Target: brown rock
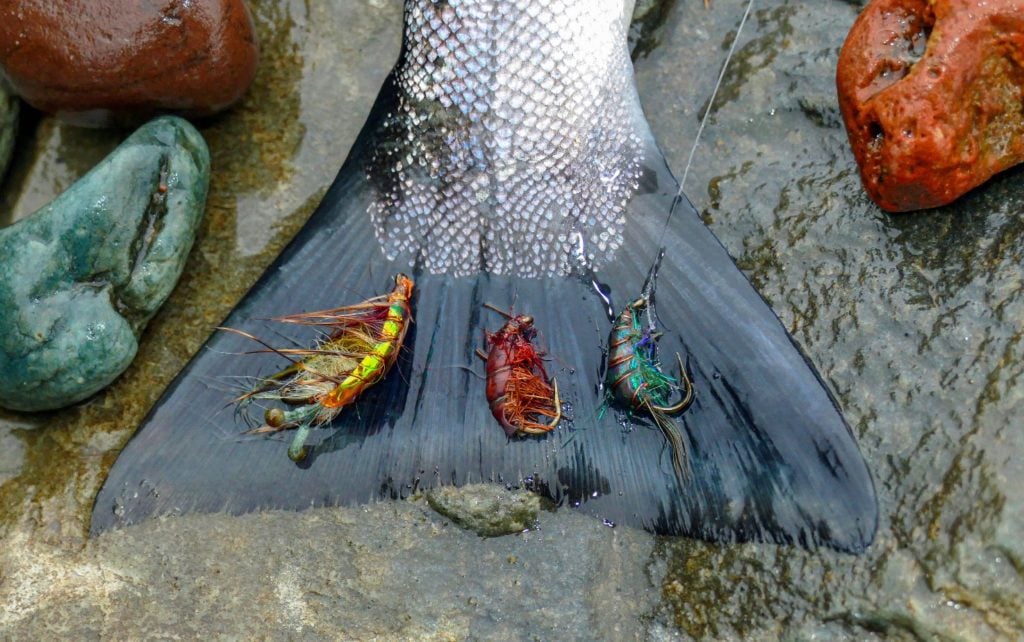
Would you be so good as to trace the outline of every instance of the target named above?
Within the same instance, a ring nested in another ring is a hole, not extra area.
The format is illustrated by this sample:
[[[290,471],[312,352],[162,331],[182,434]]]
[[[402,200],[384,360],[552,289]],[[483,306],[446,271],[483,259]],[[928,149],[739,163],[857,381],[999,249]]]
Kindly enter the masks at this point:
[[[0,67],[17,93],[33,106],[77,124],[96,126],[142,120],[158,112],[172,112],[191,117],[208,115],[228,107],[242,96],[254,77],[259,52],[251,16],[243,0],[19,0],[0,3]]]
[[[850,32],[839,57],[837,83],[840,106],[866,191],[883,209],[899,212],[945,205],[1007,167],[1024,161],[1024,0],[873,0],[861,13]]]

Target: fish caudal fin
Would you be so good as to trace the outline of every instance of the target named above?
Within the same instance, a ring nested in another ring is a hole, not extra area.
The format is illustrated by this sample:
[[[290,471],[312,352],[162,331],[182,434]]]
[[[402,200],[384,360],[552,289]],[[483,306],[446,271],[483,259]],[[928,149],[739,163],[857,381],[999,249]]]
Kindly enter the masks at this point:
[[[386,292],[399,270],[416,279],[412,324],[393,370],[325,427],[312,429],[306,458],[298,465],[286,457],[288,431],[265,439],[232,439],[249,428],[226,407],[232,396],[209,383],[221,376],[275,372],[289,364],[275,353],[245,354],[252,342],[239,333],[217,332],[173,382],[116,461],[94,507],[93,534],[162,514],[219,511],[239,513],[263,509],[294,509],[398,498],[438,485],[490,482],[522,485],[597,517],[662,533],[723,541],[755,540],[860,551],[872,541],[878,518],[872,482],[847,423],[820,377],[685,198],[667,218],[678,187],[637,111],[637,132],[645,148],[640,186],[627,204],[620,247],[591,275],[521,277],[483,272],[457,276],[428,273],[420,256],[385,258],[369,211],[380,191],[365,171],[373,121],[393,103],[393,83],[388,84],[363,135],[312,219],[221,325],[265,337],[272,317],[335,307]],[[687,410],[670,418],[686,443],[688,474],[680,479],[664,432],[648,418],[607,405],[603,382],[610,306],[594,289],[590,277],[602,284],[616,311],[639,295],[650,267],[661,247],[665,253],[657,281],[656,299],[662,355],[683,354],[696,396]],[[549,374],[558,381],[564,414],[557,428],[545,436],[509,440],[491,415],[476,349],[483,348],[484,329],[494,331],[501,323],[482,309],[485,303],[533,316]],[[296,325],[297,341],[315,338]]]

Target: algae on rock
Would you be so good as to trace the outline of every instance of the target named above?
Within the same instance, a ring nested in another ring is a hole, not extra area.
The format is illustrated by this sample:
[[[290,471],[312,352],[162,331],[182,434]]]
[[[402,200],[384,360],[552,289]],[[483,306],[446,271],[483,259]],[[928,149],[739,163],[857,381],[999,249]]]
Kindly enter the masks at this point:
[[[0,406],[18,410],[36,411],[59,408],[84,399],[111,383],[134,359],[140,332],[171,292],[183,268],[204,209],[209,179],[209,151],[200,134],[186,121],[172,116],[153,120],[137,130],[97,166],[52,203],[0,232]]]

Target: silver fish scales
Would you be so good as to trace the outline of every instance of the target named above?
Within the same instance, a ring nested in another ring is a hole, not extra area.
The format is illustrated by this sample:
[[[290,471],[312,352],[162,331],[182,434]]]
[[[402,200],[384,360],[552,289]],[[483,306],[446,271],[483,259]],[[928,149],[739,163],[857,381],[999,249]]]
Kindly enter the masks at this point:
[[[639,111],[625,35],[630,17],[622,0],[589,0],[585,2],[538,2],[534,0],[450,0],[446,2],[406,2],[404,60],[395,73],[397,105],[385,118],[377,135],[382,142],[371,156],[368,173],[381,195],[369,208],[376,235],[389,257],[415,252],[428,271],[460,275],[489,272],[530,277],[558,275],[601,268],[621,245],[626,203],[638,185],[644,149],[632,123]]]

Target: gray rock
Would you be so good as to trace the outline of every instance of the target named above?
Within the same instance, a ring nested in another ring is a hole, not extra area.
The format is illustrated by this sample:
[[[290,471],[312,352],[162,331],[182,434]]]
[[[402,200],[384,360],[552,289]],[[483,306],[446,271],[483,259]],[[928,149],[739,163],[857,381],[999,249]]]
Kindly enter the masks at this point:
[[[182,118],[164,117],[144,125],[69,190],[30,217],[0,231],[0,379],[0,405],[17,410],[35,411],[59,408],[88,397],[112,382],[133,361],[139,333],[170,293],[180,275],[204,209],[209,179],[209,152],[200,134]]]
[[[3,178],[10,160],[17,129],[17,124],[19,108],[19,103],[17,98],[6,91],[2,83],[0,83],[0,182]]]
[[[0,551],[0,630],[5,639],[51,639],[226,638],[288,640],[643,640],[659,596],[661,573],[645,564],[655,547],[653,536],[630,528],[609,528],[571,509],[543,515],[540,530],[505,538],[479,538],[412,502],[389,502],[367,506],[231,516],[205,515],[160,519],[106,534],[76,551],[53,551],[30,539],[8,540]]]
[[[433,489],[427,493],[427,501],[431,508],[463,527],[482,536],[492,537],[521,532],[535,525],[541,505],[541,498],[536,494],[523,490],[508,490],[496,484],[475,484],[457,488],[449,486]]]

